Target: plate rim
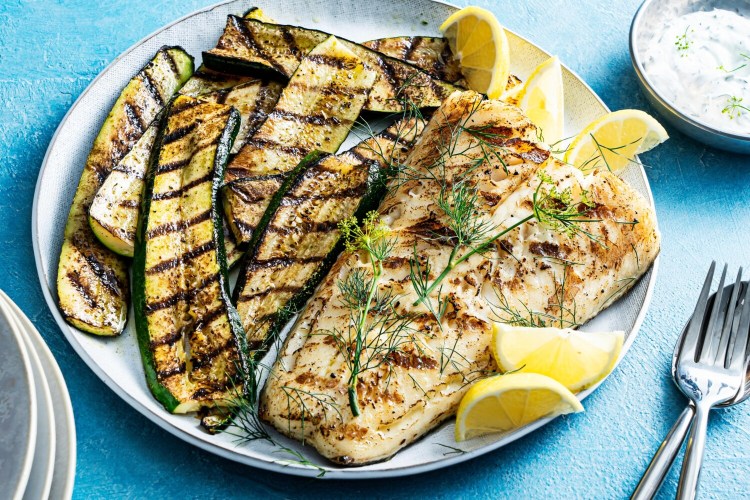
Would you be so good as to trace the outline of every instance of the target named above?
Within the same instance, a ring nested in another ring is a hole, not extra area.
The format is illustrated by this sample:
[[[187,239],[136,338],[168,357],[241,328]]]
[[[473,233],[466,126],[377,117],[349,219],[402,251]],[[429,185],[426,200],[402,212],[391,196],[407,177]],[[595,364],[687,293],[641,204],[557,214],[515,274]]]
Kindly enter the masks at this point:
[[[45,374],[41,359],[30,337],[26,334],[24,326],[21,320],[7,301],[3,300],[4,294],[0,294],[0,307],[6,315],[11,317],[17,335],[25,345],[34,379],[34,386],[37,402],[37,435],[29,478],[26,485],[24,496],[28,493],[30,486],[35,479],[42,483],[41,492],[41,498],[47,498],[51,489],[54,467],[55,452],[57,441],[56,436],[57,432],[50,386]],[[47,457],[40,456],[38,447],[42,442],[40,432],[40,425],[48,426],[49,439],[45,442],[49,452]],[[35,467],[38,463],[40,467],[38,477],[35,478]],[[41,460],[47,462],[42,465]]]
[[[71,499],[75,480],[77,448],[74,414],[70,395],[64,377],[57,361],[38,329],[18,305],[10,297],[6,292],[0,289],[0,302],[4,301],[19,320],[36,352],[40,359],[44,361],[42,368],[49,386],[52,400],[53,412],[56,400],[64,407],[64,414],[56,413],[54,418],[56,435],[56,445],[61,444],[62,438],[68,443],[68,452],[65,458],[65,471],[62,475],[63,485],[61,489],[62,498]],[[55,491],[55,479],[58,468],[54,468],[50,494]],[[60,446],[56,446],[56,450],[54,455],[56,464]],[[52,391],[53,385],[57,391]],[[64,428],[66,432],[59,432]]]
[[[268,461],[234,452],[230,449],[192,435],[179,428],[173,426],[160,414],[143,405],[140,401],[118,386],[115,382],[88,354],[72,333],[60,312],[52,292],[47,285],[47,278],[44,273],[37,226],[41,182],[48,165],[49,156],[63,127],[73,111],[94,86],[112,67],[133,50],[160,33],[189,18],[212,10],[238,0],[222,0],[208,6],[198,9],[162,26],[139,40],[122,52],[95,77],[72,104],[61,120],[50,141],[42,161],[35,188],[32,206],[31,233],[36,269],[47,307],[69,344],[90,369],[116,394],[134,409],[161,428],[187,443],[220,457],[261,469],[278,473],[306,477],[317,477],[320,473],[319,469],[303,466],[291,466],[281,461]],[[523,437],[557,418],[553,417],[540,420],[484,446],[465,453],[418,465],[410,465],[379,470],[366,470],[355,468],[326,469],[323,479],[345,479],[349,480],[399,477],[418,474],[454,465],[491,452]],[[639,282],[647,274],[649,279],[643,301],[632,328],[613,370],[619,365],[638,334],[649,308],[654,290],[660,259],[658,255]],[[564,69],[572,74],[607,112],[611,111],[601,98],[580,75],[562,62]],[[637,164],[643,178],[649,203],[656,215],[656,209],[650,184],[642,163],[638,159]],[[577,395],[578,400],[583,400],[610,377],[611,373],[603,380]],[[508,32],[530,44],[548,56],[549,52],[515,31],[505,28]],[[425,0],[432,3],[439,4],[455,9],[461,8],[445,0]]]
[[[30,398],[29,412],[30,430],[19,476],[20,480],[16,486],[16,489],[11,498],[16,499],[21,499],[29,480],[34,457],[37,433],[37,424],[38,414],[36,394],[36,385],[30,362],[30,357],[25,344],[18,331],[16,331],[14,320],[4,308],[0,308],[0,313],[7,323],[11,334],[18,346],[23,366],[23,372],[28,382],[29,400]]]

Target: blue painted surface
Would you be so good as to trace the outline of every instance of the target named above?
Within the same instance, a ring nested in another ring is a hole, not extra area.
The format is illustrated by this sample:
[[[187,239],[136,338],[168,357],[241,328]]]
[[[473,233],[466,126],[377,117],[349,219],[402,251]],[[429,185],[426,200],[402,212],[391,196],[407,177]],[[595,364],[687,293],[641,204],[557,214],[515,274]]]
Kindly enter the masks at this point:
[[[67,109],[95,76],[123,50],[158,27],[206,4],[206,0],[131,0],[127,2],[92,2],[88,0],[27,1],[5,0],[0,3],[0,248],[4,248],[0,284],[38,326],[60,363],[71,393],[78,431],[78,462],[75,498],[108,497],[336,497],[375,496],[379,497],[622,498],[631,492],[654,451],[684,403],[668,376],[670,353],[682,323],[689,314],[711,258],[734,265],[750,265],[750,158],[708,149],[669,129],[671,140],[643,158],[654,193],[663,239],[661,267],[652,305],[640,333],[627,357],[607,382],[586,401],[587,413],[560,419],[516,443],[462,465],[410,478],[362,482],[333,482],[291,478],[235,464],[192,447],[162,431],[114,395],[72,351],[47,310],[35,272],[30,233],[31,206],[35,182],[47,144]],[[610,107],[650,110],[638,88],[628,55],[628,28],[639,1],[597,2],[527,0],[523,2],[478,2],[494,11],[502,23],[559,56],[594,88]],[[750,496],[750,404],[713,415],[700,495],[704,498],[741,498]],[[660,496],[670,498],[676,490],[677,475],[674,470]]]

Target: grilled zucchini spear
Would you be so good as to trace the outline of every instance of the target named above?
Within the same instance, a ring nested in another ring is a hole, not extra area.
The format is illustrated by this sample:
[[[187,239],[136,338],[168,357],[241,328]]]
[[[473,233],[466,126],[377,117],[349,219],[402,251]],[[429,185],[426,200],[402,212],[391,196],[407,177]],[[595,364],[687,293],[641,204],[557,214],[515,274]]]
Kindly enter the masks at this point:
[[[438,37],[407,36],[377,39],[365,42],[362,45],[375,51],[393,58],[404,61],[423,70],[433,78],[454,84],[461,84],[462,76],[458,60],[454,58],[447,39]]]
[[[333,35],[311,51],[302,61],[267,119],[233,159],[226,171],[225,180],[228,184],[224,191],[225,213],[240,244],[249,244],[255,227],[268,206],[270,199],[280,188],[287,174],[295,168],[306,154],[313,150],[334,153],[346,137],[359,114],[375,79],[374,72],[367,70],[361,60]]]
[[[89,210],[89,222],[96,236],[113,251],[123,256],[132,257],[138,214],[148,162],[158,127],[157,120],[149,127],[135,146],[113,169],[111,173],[96,194]],[[216,90],[198,95],[201,100],[233,106],[240,113],[240,126],[232,152],[236,152],[244,141],[265,119],[268,113],[274,106],[281,92],[282,86],[277,82],[254,79],[250,79],[233,87]],[[230,267],[238,260],[242,253],[236,248],[233,235],[227,234],[227,254]],[[201,78],[192,77],[179,92],[183,95],[187,90],[194,92],[203,87],[199,83]],[[234,77],[227,75],[228,82],[235,82]]]
[[[157,140],[147,178],[136,242],[133,269],[136,328],[148,385],[156,398],[171,412],[182,413],[221,403],[231,395],[235,377],[243,359],[245,336],[236,312],[230,303],[222,223],[217,199],[227,160],[240,120],[238,113],[231,107],[179,95],[173,102]]]
[[[294,312],[305,303],[321,279],[328,271],[339,251],[339,222],[354,215],[360,216],[378,205],[383,191],[386,166],[403,160],[425,125],[421,119],[405,119],[396,123],[383,132],[364,141],[347,152],[334,156],[327,156],[300,171],[287,190],[269,208],[257,232],[257,244],[245,260],[233,293],[233,298],[248,336],[248,350],[261,352],[269,339],[275,338]]]
[[[133,147],[164,105],[190,76],[193,70],[193,61],[191,56],[179,47],[163,47],[154,57],[126,86],[113,106],[96,138],[83,170],[65,227],[64,238],[58,267],[57,290],[60,309],[67,322],[80,329],[93,334],[106,336],[119,335],[126,324],[129,297],[127,262],[100,242],[94,234],[87,220],[89,208],[96,193],[113,168]]]
[[[292,26],[281,25],[233,16],[229,16],[225,30],[215,48],[203,53],[204,64],[213,70],[252,74],[263,72],[283,78],[290,78],[296,70],[303,58],[316,46],[331,35],[323,32]],[[417,67],[374,51],[364,46],[341,38],[341,43],[363,60],[366,66],[376,73],[376,79],[364,108],[373,111],[396,112],[402,110],[404,99],[419,107],[436,107],[453,91],[457,88],[449,83],[435,79]],[[336,60],[327,60],[328,64],[337,64]]]

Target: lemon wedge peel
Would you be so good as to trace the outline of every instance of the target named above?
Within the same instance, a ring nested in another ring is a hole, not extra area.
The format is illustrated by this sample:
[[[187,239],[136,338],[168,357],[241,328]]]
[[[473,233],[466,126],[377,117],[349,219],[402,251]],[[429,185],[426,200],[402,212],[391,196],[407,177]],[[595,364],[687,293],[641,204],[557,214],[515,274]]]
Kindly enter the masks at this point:
[[[458,442],[482,435],[505,432],[522,427],[540,419],[584,411],[583,407],[574,394],[554,379],[543,375],[532,373],[512,373],[483,379],[472,386],[461,401],[456,417],[455,438]]]
[[[594,385],[604,379],[614,368],[621,354],[624,342],[624,331],[606,332],[587,332],[569,329],[523,327],[497,323],[493,327],[492,353],[501,371],[508,372],[515,371],[524,373],[529,372],[542,374],[557,380],[573,392],[578,392]]]
[[[536,67],[519,91],[513,95],[507,94],[502,97],[514,100],[520,108],[540,130],[543,141],[549,144],[554,144],[563,139],[564,129],[564,97],[562,71],[562,67],[558,58],[555,56],[548,59]]]
[[[609,113],[593,121],[572,140],[562,160],[585,171],[597,168],[607,168],[614,173],[619,173],[635,160],[636,155],[650,150],[667,140],[669,137],[664,127],[654,118],[641,110],[625,109]]]
[[[449,16],[439,29],[448,41],[455,58],[458,59],[465,79],[470,89],[486,94],[491,99],[499,98],[504,92],[508,82],[510,63],[509,45],[505,31],[493,14],[486,9],[472,6],[462,9]]]

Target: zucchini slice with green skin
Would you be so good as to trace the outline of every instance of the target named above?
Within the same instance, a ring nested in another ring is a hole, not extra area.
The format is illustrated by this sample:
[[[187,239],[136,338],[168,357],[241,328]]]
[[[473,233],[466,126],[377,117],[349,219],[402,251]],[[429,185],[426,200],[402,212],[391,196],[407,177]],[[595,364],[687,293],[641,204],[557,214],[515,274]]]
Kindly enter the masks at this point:
[[[179,91],[180,94],[196,97],[218,91],[232,88],[242,84],[257,80],[257,78],[252,76],[234,75],[210,70],[201,64],[196,70],[192,76]]]
[[[127,261],[109,249],[95,236],[88,221],[89,208],[95,195],[113,168],[133,147],[163,107],[193,72],[193,58],[179,47],[162,47],[151,61],[132,78],[115,102],[95,140],[82,172],[67,220],[58,268],[57,283],[58,304],[66,321],[80,330],[96,335],[109,336],[119,335],[125,326],[129,301]]]
[[[244,370],[245,335],[236,312],[230,301],[221,213],[218,208],[218,194],[229,153],[240,122],[239,113],[231,107],[179,95],[171,104],[151,158],[137,236],[133,269],[136,328],[148,385],[154,395],[171,413],[183,413],[221,404],[231,398],[240,366]]]
[[[132,258],[138,215],[146,172],[150,155],[158,129],[158,120],[155,120],[128,154],[116,165],[95,196],[89,211],[89,222],[95,234],[104,245],[120,255]],[[280,83],[252,79],[234,87],[218,90],[198,96],[201,100],[233,106],[240,113],[240,126],[232,153],[236,152],[240,145],[264,120],[277,101],[282,89]],[[233,235],[227,240],[227,253],[230,267],[240,258],[241,252],[235,247]],[[191,78],[185,85],[190,85],[196,78]]]
[[[424,120],[413,118],[397,122],[383,132],[363,141],[350,150],[335,156],[326,156],[300,172],[282,196],[270,206],[256,233],[256,239],[241,268],[239,279],[233,292],[233,299],[248,336],[248,348],[250,352],[263,352],[268,343],[281,331],[296,310],[302,307],[320,281],[327,273],[340,251],[338,223],[354,215],[360,217],[377,206],[383,194],[386,168],[393,161],[402,162],[424,127]]]
[[[361,60],[336,38],[331,36],[312,50],[302,61],[266,120],[232,160],[225,174],[224,206],[228,221],[240,245],[247,245],[273,194],[277,192],[287,174],[295,168],[306,154],[313,150],[334,153],[345,139],[362,108],[375,79],[374,72],[367,70]],[[335,65],[328,64],[333,60],[337,61]]]
[[[432,77],[449,83],[461,85],[463,77],[458,60],[455,59],[446,38],[438,37],[414,36],[402,36],[372,40],[362,43],[362,45],[375,51],[388,56],[408,63],[423,70]]]
[[[320,31],[291,26],[267,23],[254,19],[246,19],[235,16],[229,16],[225,30],[215,48],[203,53],[204,64],[211,69],[241,74],[256,74],[260,72],[286,79],[291,77],[306,54],[331,35]],[[435,79],[422,70],[405,62],[374,51],[362,45],[343,39],[339,39],[345,46],[363,60],[366,66],[376,73],[377,77],[364,108],[371,111],[397,112],[402,110],[404,99],[418,107],[437,107],[451,93],[458,88],[452,84]],[[339,64],[335,59],[328,59],[327,64]]]

